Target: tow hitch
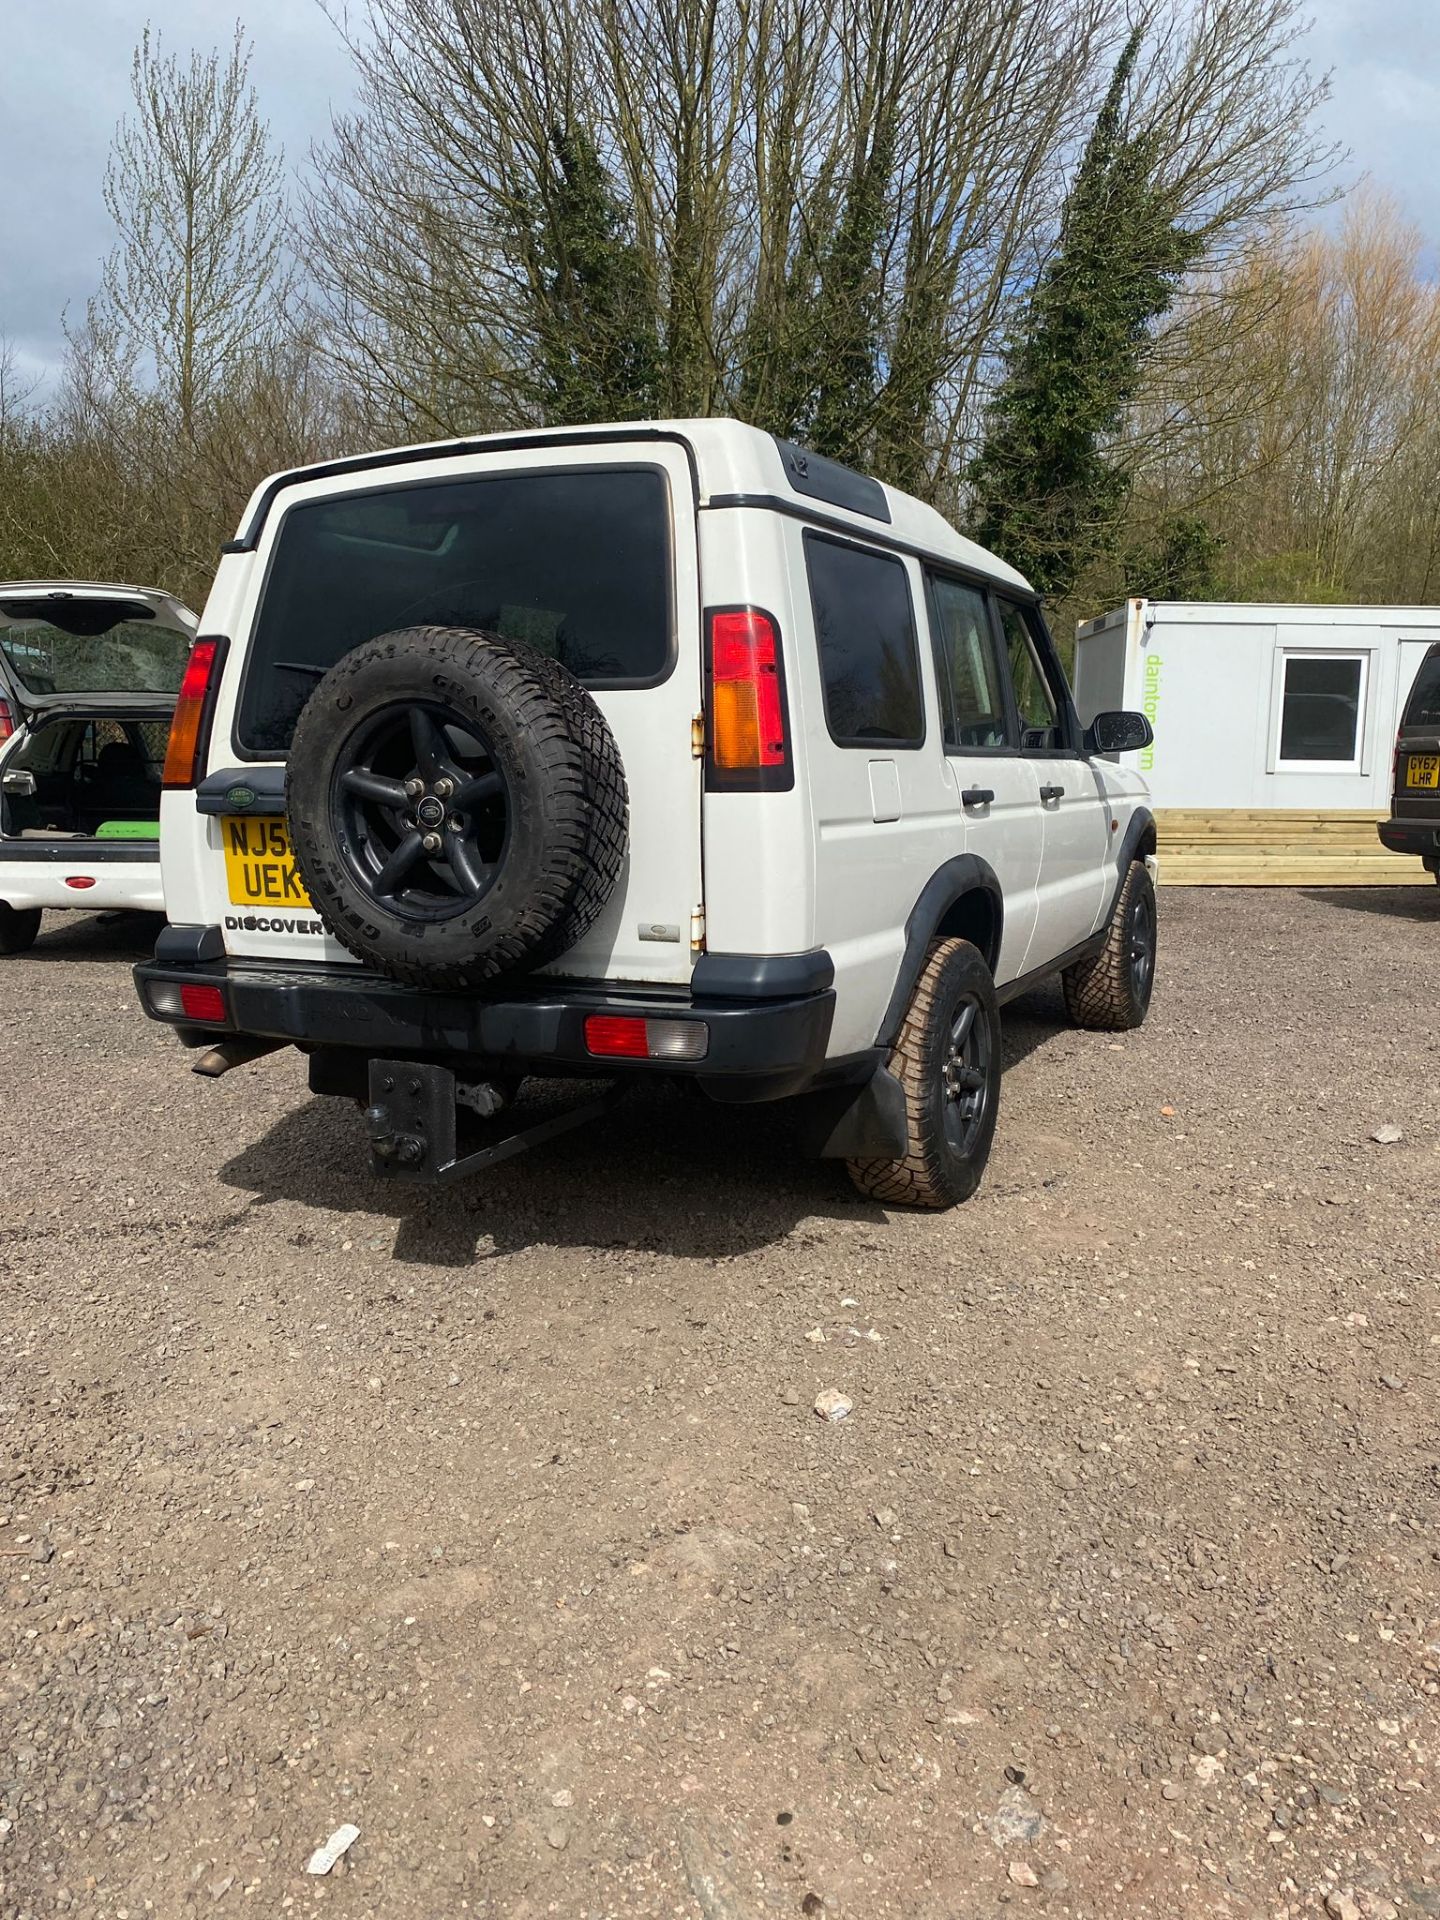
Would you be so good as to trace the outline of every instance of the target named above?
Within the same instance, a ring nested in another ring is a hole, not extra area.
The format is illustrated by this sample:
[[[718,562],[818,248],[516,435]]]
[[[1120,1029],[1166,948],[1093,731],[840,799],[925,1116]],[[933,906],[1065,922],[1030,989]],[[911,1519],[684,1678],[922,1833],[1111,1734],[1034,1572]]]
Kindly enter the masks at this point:
[[[381,1177],[440,1183],[476,1173],[601,1116],[614,1104],[618,1090],[612,1086],[599,1095],[529,1125],[505,1130],[462,1153],[458,1147],[457,1107],[461,1099],[472,1111],[493,1117],[504,1103],[503,1095],[482,1085],[459,1087],[454,1073],[444,1067],[401,1060],[373,1059],[369,1062],[367,1124],[370,1135],[373,1170]]]

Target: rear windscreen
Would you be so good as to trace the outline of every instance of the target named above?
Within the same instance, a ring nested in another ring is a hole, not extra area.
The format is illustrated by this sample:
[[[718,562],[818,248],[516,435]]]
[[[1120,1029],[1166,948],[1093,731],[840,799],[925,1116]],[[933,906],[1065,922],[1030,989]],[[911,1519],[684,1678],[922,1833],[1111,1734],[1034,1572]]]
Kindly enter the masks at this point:
[[[1403,724],[1407,727],[1440,729],[1440,648],[1432,648],[1422,661],[1405,710]]]
[[[12,617],[0,631],[0,654],[21,692],[37,696],[109,692],[174,694],[178,689],[191,645],[190,635],[145,619],[119,619],[97,631],[72,632],[46,618]]]
[[[438,625],[486,630],[559,659],[590,687],[648,684],[665,677],[672,652],[667,482],[657,469],[578,470],[430,482],[295,506],[286,512],[277,537],[243,683],[236,726],[237,746],[255,755],[284,754],[301,708],[321,673],[369,637],[407,626]]]

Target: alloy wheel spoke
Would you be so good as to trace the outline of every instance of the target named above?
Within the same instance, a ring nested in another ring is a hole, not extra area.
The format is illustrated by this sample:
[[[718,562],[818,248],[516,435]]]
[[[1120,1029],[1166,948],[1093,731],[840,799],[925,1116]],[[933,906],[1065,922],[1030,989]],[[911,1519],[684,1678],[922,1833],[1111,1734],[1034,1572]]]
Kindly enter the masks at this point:
[[[423,837],[418,831],[412,831],[404,836],[376,874],[372,883],[376,895],[387,895],[392,893],[396,885],[415,866],[423,850]]]
[[[450,798],[449,804],[457,811],[463,811],[474,807],[502,792],[504,783],[500,774],[494,770],[464,781]]]
[[[956,1055],[964,1048],[973,1026],[976,1009],[973,1001],[967,1001],[952,1025],[951,1034],[951,1047],[952,1055]]]
[[[409,720],[412,740],[420,775],[431,782],[443,772],[449,770],[441,733],[432,716],[421,706],[410,708]]]
[[[368,768],[355,767],[348,770],[341,776],[341,786],[346,792],[388,808],[404,809],[408,800],[403,781],[376,774]]]
[[[465,891],[477,895],[484,890],[489,878],[490,868],[480,861],[471,845],[461,835],[452,835],[448,837],[446,856],[451,870],[457,875]]]

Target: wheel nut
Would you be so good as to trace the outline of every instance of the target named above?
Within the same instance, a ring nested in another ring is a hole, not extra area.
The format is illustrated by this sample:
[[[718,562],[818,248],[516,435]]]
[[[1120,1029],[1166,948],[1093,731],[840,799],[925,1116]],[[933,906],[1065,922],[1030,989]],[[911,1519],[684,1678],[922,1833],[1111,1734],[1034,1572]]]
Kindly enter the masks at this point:
[[[428,833],[423,836],[422,847],[426,853],[433,854],[439,850],[441,845],[440,835],[433,833]]]
[[[418,778],[413,778],[405,781],[405,792],[411,799],[420,797],[425,791],[424,782]]]
[[[443,777],[436,781],[433,791],[437,797],[444,798],[449,796],[454,790],[454,782],[447,777]]]

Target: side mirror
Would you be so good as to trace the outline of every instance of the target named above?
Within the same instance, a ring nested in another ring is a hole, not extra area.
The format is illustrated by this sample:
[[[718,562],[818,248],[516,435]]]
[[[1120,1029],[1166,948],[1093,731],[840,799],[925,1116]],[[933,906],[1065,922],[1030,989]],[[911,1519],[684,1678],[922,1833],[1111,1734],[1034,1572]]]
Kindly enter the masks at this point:
[[[1141,712],[1120,710],[1102,712],[1096,715],[1084,735],[1084,746],[1087,753],[1109,755],[1135,751],[1151,745],[1154,738],[1153,729],[1148,718]]]

